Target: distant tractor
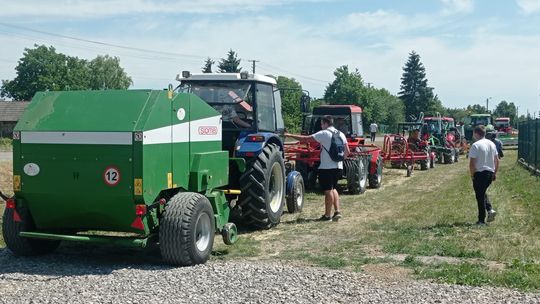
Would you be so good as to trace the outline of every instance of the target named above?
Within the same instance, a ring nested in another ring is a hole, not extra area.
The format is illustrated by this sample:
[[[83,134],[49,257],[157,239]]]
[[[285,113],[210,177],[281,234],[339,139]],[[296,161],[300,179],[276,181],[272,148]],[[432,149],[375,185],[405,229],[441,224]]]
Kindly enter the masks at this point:
[[[369,185],[370,188],[380,188],[382,181],[382,176],[383,162],[380,148],[374,145],[366,145],[364,135],[362,121],[362,109],[354,105],[322,105],[314,108],[312,113],[306,113],[302,126],[302,134],[307,135],[315,133],[321,130],[321,119],[326,115],[331,115],[334,120],[334,127],[345,134],[349,148],[352,153],[344,162],[343,179],[347,179],[347,187],[348,193],[353,194],[364,193]],[[320,163],[320,157],[321,149],[320,144],[315,142],[308,144],[302,144],[294,143],[286,145],[286,150],[287,158],[303,176],[308,188],[314,189],[317,184],[317,169]],[[310,107],[304,107],[306,110]]]
[[[510,118],[506,117],[500,117],[495,119],[495,128],[498,137],[501,141],[504,146],[514,146],[518,144],[518,137],[517,130],[513,129],[510,123],[511,122]]]
[[[417,165],[419,165],[421,170],[427,170],[434,167],[435,163],[435,155],[430,148],[427,139],[422,137],[421,131],[426,126],[422,121],[423,113],[418,122],[406,122],[398,123],[398,128],[397,133],[384,135],[384,140],[382,153],[384,162],[390,163],[392,168],[407,168],[407,177],[411,176]]]
[[[463,136],[455,125],[454,119],[450,117],[442,117],[438,112],[436,117],[424,117],[425,126],[422,130],[422,136],[428,140],[431,150],[436,153],[438,163],[450,164],[458,161],[460,153],[465,150],[466,144]]]
[[[158,244],[164,261],[177,265],[192,265],[206,262],[212,250],[215,233],[221,233],[226,244],[233,244],[237,238],[236,225],[229,220],[230,214],[239,223],[258,228],[271,228],[279,223],[286,201],[294,202],[288,210],[299,211],[303,204],[303,182],[300,173],[292,171],[285,176],[283,142],[278,134],[283,127],[280,96],[273,78],[245,73],[193,74],[183,71],[177,90],[138,90],[37,92],[16,127],[13,136],[13,181],[14,197],[0,196],[7,201],[2,223],[4,240],[9,250],[20,256],[45,254],[54,251],[62,241],[101,243],[138,247]]]
[[[491,114],[471,114],[468,118],[468,124],[466,124],[465,129],[465,137],[467,141],[472,142],[474,141],[473,134],[474,127],[481,125],[485,126],[487,131],[493,131],[494,129],[493,123],[492,119]]]

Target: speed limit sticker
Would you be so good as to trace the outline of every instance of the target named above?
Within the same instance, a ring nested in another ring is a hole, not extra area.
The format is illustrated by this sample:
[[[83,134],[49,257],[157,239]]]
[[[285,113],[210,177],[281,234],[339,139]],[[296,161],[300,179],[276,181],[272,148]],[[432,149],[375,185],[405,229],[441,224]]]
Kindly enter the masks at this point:
[[[120,172],[116,167],[110,166],[105,169],[103,178],[104,178],[105,183],[110,186],[116,186],[120,181],[121,177]]]

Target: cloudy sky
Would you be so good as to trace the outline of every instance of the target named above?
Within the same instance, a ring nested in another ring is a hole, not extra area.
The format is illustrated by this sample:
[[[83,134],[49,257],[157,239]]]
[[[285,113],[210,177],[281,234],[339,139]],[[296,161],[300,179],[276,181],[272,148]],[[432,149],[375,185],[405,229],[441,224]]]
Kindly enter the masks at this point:
[[[72,0],[22,0],[14,1],[0,0],[0,79],[14,78],[14,68],[25,47],[30,47],[35,43],[55,46],[60,52],[84,58],[92,58],[99,54],[119,55],[122,64],[133,78],[135,88],[165,88],[181,70],[199,71],[206,57],[220,58],[231,48],[239,53],[244,68],[249,68],[248,59],[258,59],[257,72],[294,77],[315,96],[321,96],[327,83],[333,79],[333,70],[341,65],[358,68],[366,81],[395,93],[399,91],[401,70],[410,50],[418,51],[426,68],[429,81],[446,106],[458,107],[473,103],[485,103],[486,98],[493,97],[491,104],[501,100],[513,101],[520,106],[520,112],[540,110],[540,0],[268,0],[96,0],[92,1]],[[122,48],[66,38],[66,36],[128,47]]]

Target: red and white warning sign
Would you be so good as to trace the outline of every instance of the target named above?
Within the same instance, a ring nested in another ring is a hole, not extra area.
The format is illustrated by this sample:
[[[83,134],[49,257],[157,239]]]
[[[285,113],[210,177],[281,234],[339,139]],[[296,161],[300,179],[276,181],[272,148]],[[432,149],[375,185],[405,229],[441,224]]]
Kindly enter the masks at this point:
[[[120,172],[117,167],[111,166],[110,166],[105,169],[103,178],[104,178],[105,183],[110,186],[116,186],[120,181],[121,177]]]

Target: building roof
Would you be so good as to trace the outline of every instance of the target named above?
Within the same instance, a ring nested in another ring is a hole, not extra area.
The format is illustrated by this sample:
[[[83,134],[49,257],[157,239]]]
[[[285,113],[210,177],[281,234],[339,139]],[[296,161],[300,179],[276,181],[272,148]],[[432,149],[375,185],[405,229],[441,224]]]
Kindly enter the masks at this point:
[[[0,122],[17,122],[30,102],[26,101],[19,101],[15,102],[9,101],[0,101]]]

